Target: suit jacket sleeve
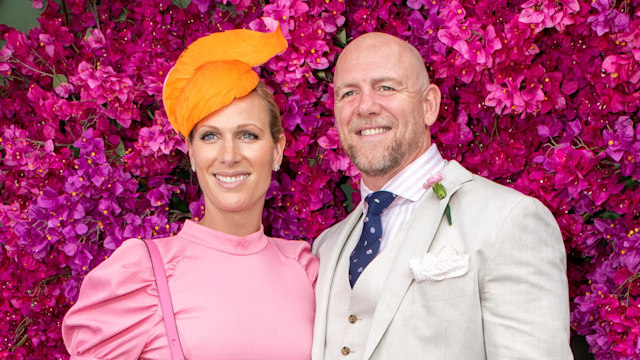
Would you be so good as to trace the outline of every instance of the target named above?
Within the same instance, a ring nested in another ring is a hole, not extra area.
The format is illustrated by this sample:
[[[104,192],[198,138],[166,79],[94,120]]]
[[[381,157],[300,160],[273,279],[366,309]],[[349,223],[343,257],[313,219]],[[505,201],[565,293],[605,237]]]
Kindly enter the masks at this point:
[[[569,343],[569,320],[568,287],[566,272],[566,253],[558,226],[550,211],[536,199],[526,197],[519,201],[507,212],[501,226],[497,229],[496,238],[487,254],[486,261],[479,275],[479,281],[486,354],[488,359],[572,359]]]

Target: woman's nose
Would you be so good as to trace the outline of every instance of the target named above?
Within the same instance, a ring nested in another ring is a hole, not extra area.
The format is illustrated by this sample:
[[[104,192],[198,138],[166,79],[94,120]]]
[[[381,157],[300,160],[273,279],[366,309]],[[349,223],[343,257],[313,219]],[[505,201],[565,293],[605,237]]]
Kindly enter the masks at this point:
[[[239,156],[240,154],[237,142],[232,139],[224,139],[222,142],[222,146],[220,150],[221,152],[220,157],[220,161],[227,166],[232,165],[239,161]]]

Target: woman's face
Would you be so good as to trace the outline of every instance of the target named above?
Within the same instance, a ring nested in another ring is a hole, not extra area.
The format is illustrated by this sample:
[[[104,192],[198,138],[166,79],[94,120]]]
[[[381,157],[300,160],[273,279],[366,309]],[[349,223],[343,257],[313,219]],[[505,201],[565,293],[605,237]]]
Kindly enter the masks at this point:
[[[272,168],[282,160],[285,138],[283,134],[275,144],[270,132],[268,112],[263,102],[257,94],[251,93],[246,96],[235,100],[229,105],[207,116],[196,124],[192,141],[188,144],[191,163],[195,167],[199,183],[205,197],[205,208],[208,213],[211,209],[215,213],[261,213],[266,193],[270,184]]]

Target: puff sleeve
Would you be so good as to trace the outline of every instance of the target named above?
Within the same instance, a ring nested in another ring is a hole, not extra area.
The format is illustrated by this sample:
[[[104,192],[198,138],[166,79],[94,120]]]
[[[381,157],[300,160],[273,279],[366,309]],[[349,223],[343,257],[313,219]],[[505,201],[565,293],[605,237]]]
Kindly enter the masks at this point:
[[[319,261],[317,257],[312,254],[310,245],[306,241],[302,241],[278,239],[275,239],[278,246],[284,255],[297,261],[305,271],[310,282],[315,289],[315,284],[317,279],[319,266]]]
[[[162,322],[156,285],[147,248],[142,241],[135,239],[126,241],[107,259],[88,274],[82,283],[77,303],[70,309],[64,318],[62,328],[64,342],[73,359],[138,359],[143,352],[158,323]]]

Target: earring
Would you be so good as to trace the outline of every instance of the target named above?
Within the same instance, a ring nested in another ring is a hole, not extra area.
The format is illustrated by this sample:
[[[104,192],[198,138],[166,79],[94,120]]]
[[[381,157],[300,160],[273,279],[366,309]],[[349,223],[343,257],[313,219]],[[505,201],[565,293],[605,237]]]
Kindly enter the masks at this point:
[[[279,164],[274,164],[273,171],[277,172],[278,170],[279,172],[280,166]]]
[[[191,169],[194,174],[196,171],[195,165],[191,164]]]

